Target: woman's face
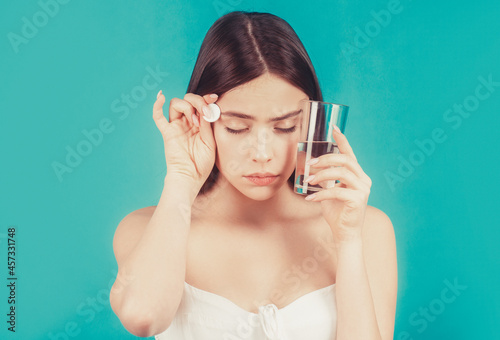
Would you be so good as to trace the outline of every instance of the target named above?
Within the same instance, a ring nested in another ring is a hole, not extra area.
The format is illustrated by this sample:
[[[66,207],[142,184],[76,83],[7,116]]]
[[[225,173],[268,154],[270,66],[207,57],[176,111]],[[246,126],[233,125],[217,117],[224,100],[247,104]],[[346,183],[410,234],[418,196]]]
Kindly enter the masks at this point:
[[[256,200],[263,200],[272,196],[281,186],[286,185],[287,180],[295,169],[298,137],[299,133],[299,120],[301,116],[300,100],[309,98],[303,91],[280,78],[270,74],[266,74],[233,89],[224,94],[216,101],[221,110],[221,118],[213,123],[214,135],[217,146],[216,164],[222,175],[238,190],[247,196]],[[278,176],[270,185],[257,185],[246,177],[255,173],[264,173],[268,172]],[[290,117],[283,119],[275,119],[285,115]]]

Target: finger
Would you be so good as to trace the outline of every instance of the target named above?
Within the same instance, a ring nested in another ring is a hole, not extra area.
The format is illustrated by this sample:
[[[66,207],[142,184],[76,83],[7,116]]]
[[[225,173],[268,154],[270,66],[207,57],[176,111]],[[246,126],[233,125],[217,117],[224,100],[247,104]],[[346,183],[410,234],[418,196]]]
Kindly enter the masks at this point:
[[[204,114],[203,109],[203,107],[206,107],[207,111],[208,109],[209,111],[208,104],[213,103],[219,98],[216,94],[209,94],[202,96],[191,93],[187,93],[184,97],[184,100],[190,103],[196,110],[196,112],[197,116],[201,118]]]
[[[203,111],[203,107],[209,108],[207,105],[216,101],[217,99],[210,95],[206,95],[202,97],[198,95],[190,93],[187,93],[183,99],[188,102],[196,109],[197,113],[197,117],[199,117],[200,126],[199,126],[201,138],[206,145],[210,147],[211,150],[215,150],[216,146],[215,144],[215,140],[211,123],[206,121],[205,119],[201,119],[202,115],[205,115]],[[207,99],[209,100],[207,103]]]
[[[213,103],[218,100],[218,95],[216,94],[206,94],[208,95],[204,95],[203,98],[206,102],[208,104]]]
[[[163,113],[163,106],[165,102],[165,98],[161,90],[160,90],[157,96],[157,99],[154,104],[153,109],[153,118],[157,127],[160,131],[160,132],[164,132],[169,124]]]
[[[368,177],[363,170],[357,161],[349,155],[345,154],[338,154],[328,153],[330,154],[325,154],[318,157],[318,163],[311,165],[311,167],[316,168],[328,168],[334,166],[338,166],[345,167],[351,171],[357,176],[362,179],[366,181],[366,177]]]
[[[312,175],[316,173],[321,170],[321,167],[314,167],[306,162],[307,155],[305,151],[300,151],[297,153],[296,168],[297,166],[296,172],[300,174],[306,174],[306,170],[309,175]]]
[[[206,107],[208,104],[204,97],[192,93],[188,93],[184,96],[184,100],[188,102],[195,108],[196,112],[200,118],[203,114],[203,107]]]
[[[215,103],[216,100],[217,102],[218,96],[217,94],[206,94],[208,95],[204,95],[203,98],[205,100],[206,104],[210,104]],[[196,126],[200,127],[200,120],[201,116],[198,113],[198,111],[194,113],[197,118],[198,125]],[[203,110],[203,107],[202,108]]]
[[[170,102],[169,113],[169,121],[170,123],[178,119],[180,119],[184,116],[191,126],[193,126],[193,120],[192,115],[194,114],[195,110],[192,105],[188,102],[184,100],[177,98],[172,98]]]
[[[181,119],[183,115],[184,115],[190,124],[191,128],[194,125],[199,127],[199,125],[194,124],[193,118],[193,114],[199,117],[196,113],[197,111],[201,112],[203,106],[216,101],[218,97],[217,95],[206,95],[202,97],[191,93],[189,93],[184,96],[184,100],[177,98],[172,98],[170,106],[170,122],[171,122],[177,119]]]
[[[334,139],[337,143],[339,149],[341,153],[346,154],[351,156],[356,160],[357,160],[355,155],[353,151],[344,134],[342,134],[338,128],[338,126],[336,130],[335,128],[332,133]]]
[[[332,188],[316,192],[314,196],[310,201],[320,201],[337,199],[343,202],[349,202],[348,205],[354,208],[363,204],[366,199],[363,193],[358,190],[348,189],[350,188],[344,188],[336,186]]]
[[[356,175],[344,167],[331,167],[333,168],[324,169],[320,171],[314,175],[313,179],[308,181],[306,178],[305,182],[315,185],[323,181],[338,180],[344,184],[348,187],[357,190],[365,190],[369,189],[365,183],[360,180]]]

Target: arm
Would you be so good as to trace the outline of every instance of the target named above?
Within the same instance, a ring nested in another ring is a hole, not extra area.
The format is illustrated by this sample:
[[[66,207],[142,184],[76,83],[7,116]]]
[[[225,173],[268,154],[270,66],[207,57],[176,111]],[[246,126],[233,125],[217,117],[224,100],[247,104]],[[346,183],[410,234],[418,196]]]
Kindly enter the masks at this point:
[[[397,294],[397,270],[396,247],[394,232],[390,219],[381,211],[372,207],[368,207],[367,216],[362,238],[349,241],[338,245],[337,252],[338,261],[336,290],[338,318],[337,323],[337,340],[386,340],[393,339]]]
[[[311,178],[305,180],[312,184],[327,180],[339,180],[339,184],[308,196],[306,200],[320,201],[324,217],[330,226],[337,248],[337,274],[336,285],[337,307],[337,340],[388,340],[393,338],[395,312],[397,297],[397,265],[395,235],[391,221],[382,211],[367,205],[372,182],[360,166],[349,143],[338,127],[334,127],[333,136],[338,144],[340,154],[326,154],[309,161],[310,167],[321,169]]]
[[[191,184],[179,177],[170,177],[166,175],[165,184],[158,204],[151,218],[147,215],[134,213],[130,214],[122,220],[117,228],[114,238],[113,245],[118,267],[118,273],[117,278],[110,292],[110,302],[113,310],[127,330],[137,336],[146,337],[161,333],[168,328],[177,311],[182,296],[185,277],[187,241],[190,227],[191,206],[196,196],[195,191],[191,190]]]

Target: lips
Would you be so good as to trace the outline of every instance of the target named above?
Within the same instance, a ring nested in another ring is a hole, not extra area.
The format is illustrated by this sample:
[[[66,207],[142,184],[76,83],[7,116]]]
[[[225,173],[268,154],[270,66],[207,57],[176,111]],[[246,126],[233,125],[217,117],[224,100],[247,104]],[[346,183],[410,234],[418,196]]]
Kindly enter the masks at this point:
[[[255,173],[245,176],[246,177],[273,177],[278,176],[274,174],[269,172],[264,172],[266,173]]]
[[[272,183],[276,180],[278,176],[275,175],[271,176],[265,176],[259,175],[261,176],[245,176],[245,178],[249,180],[251,182],[257,185],[262,186],[268,185]]]

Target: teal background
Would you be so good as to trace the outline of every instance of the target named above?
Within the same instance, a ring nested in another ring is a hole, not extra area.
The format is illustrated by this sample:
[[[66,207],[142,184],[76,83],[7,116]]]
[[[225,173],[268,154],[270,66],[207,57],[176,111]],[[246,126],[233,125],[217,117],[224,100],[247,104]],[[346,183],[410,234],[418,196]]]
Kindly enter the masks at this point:
[[[0,339],[115,339],[133,339],[111,310],[107,297],[117,269],[112,248],[113,235],[118,222],[131,211],[158,203],[166,170],[161,136],[152,119],[152,105],[160,88],[168,99],[184,96],[202,39],[212,23],[221,15],[232,10],[268,11],[287,20],[302,40],[314,63],[326,100],[350,105],[346,134],[363,169],[374,180],[369,203],[387,213],[395,226],[398,251],[399,284],[395,339],[492,339],[499,337],[500,287],[498,245],[500,240],[498,204],[499,176],[498,142],[500,87],[496,85],[488,98],[480,101],[458,127],[445,119],[445,112],[467,100],[470,106],[481,76],[500,82],[500,3],[496,1],[401,1],[389,23],[377,30],[373,13],[389,8],[390,1],[261,1],[239,0],[203,1],[68,1],[16,52],[9,40],[9,32],[21,35],[25,16],[31,23],[42,8],[38,1],[2,2],[0,14],[0,89],[1,111],[0,140],[2,148],[0,230]],[[7,331],[6,228],[16,226],[17,326],[15,336]],[[114,130],[103,135],[102,141],[59,181],[52,167],[53,161],[64,163],[68,151],[87,139],[81,131],[96,129],[103,121],[111,124]],[[147,69],[158,67],[168,74],[124,115],[111,104],[141,84]],[[431,138],[434,129],[441,129],[447,139],[419,159],[420,164],[402,176],[398,168],[419,150],[415,142]],[[439,302],[446,280],[467,287],[450,303]],[[371,36],[362,46],[354,39],[369,26]],[[402,177],[392,187],[387,178],[389,172]],[[432,308],[427,320],[419,314],[422,308]],[[356,51],[343,54],[348,43]]]

